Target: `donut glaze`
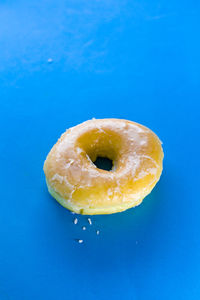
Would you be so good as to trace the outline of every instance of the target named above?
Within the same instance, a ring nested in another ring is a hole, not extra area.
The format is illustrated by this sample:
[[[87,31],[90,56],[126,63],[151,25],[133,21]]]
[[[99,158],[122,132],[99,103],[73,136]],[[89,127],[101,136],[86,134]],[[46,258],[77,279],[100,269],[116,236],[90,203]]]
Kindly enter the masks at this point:
[[[75,213],[86,214],[108,214],[122,211],[140,204],[145,196],[149,194],[159,179],[162,172],[163,151],[159,138],[149,129],[137,123],[125,120],[117,119],[92,119],[69,129],[64,133],[53,147],[49,153],[44,164],[44,170],[49,193],[62,205]],[[97,168],[94,163],[97,157],[106,157],[113,161],[113,167],[111,171],[108,171]]]

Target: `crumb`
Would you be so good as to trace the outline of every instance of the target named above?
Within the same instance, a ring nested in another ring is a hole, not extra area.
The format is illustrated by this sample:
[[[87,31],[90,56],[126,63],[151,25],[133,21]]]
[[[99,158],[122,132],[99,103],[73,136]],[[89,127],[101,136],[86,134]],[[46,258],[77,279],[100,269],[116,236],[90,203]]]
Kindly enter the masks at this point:
[[[78,219],[76,217],[74,220],[74,224],[77,224],[78,223]]]
[[[48,58],[47,62],[50,63],[54,62],[53,61],[53,59],[52,58]]]
[[[83,225],[82,230],[86,230],[86,227],[84,226]]]
[[[83,240],[81,239],[76,240],[79,242],[77,243],[83,243]]]
[[[88,222],[91,226],[92,224],[92,222],[90,218],[88,218]]]
[[[98,230],[97,229],[96,234],[99,235],[100,231]]]

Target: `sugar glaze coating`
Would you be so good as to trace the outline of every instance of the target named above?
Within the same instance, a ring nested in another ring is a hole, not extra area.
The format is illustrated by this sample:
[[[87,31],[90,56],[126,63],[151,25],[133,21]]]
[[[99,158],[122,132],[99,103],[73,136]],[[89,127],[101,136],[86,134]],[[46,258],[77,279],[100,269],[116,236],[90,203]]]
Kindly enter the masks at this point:
[[[86,214],[104,214],[118,212],[137,205],[141,203],[142,199],[149,194],[159,179],[162,171],[163,152],[160,140],[151,130],[137,123],[125,120],[117,119],[92,119],[69,129],[64,133],[53,147],[49,153],[44,164],[44,170],[49,191],[53,197],[65,207],[77,213]],[[113,162],[113,167],[111,171],[107,171],[97,168],[93,163],[98,156],[110,158]]]

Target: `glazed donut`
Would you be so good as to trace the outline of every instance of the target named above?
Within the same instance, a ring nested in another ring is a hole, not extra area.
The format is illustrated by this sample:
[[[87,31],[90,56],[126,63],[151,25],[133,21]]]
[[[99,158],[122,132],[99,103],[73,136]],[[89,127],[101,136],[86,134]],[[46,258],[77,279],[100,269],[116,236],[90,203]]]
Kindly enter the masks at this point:
[[[95,214],[108,214],[122,211],[140,204],[145,196],[149,194],[159,179],[162,172],[163,151],[159,138],[149,129],[137,123],[125,120],[117,119],[92,119],[69,129],[64,133],[53,147],[49,153],[44,164],[44,171],[49,192],[61,205],[76,213],[92,215]],[[112,170],[108,171],[97,168],[94,163],[97,157],[105,157],[111,159],[113,164]]]

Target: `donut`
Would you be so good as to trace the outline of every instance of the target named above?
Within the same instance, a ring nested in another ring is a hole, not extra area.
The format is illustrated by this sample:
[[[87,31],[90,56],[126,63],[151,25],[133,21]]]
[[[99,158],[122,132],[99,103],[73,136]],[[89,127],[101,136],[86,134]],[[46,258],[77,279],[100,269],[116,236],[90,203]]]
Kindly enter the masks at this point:
[[[109,214],[123,211],[129,208],[139,205],[147,194],[149,194],[158,181],[162,172],[163,152],[160,140],[151,130],[144,126],[131,121],[119,119],[91,119],[67,130],[60,138],[50,151],[44,163],[44,172],[49,193],[64,207],[76,213],[89,215],[100,214]],[[107,158],[112,161],[112,168],[110,171],[101,169],[96,166],[95,162],[98,157]]]

